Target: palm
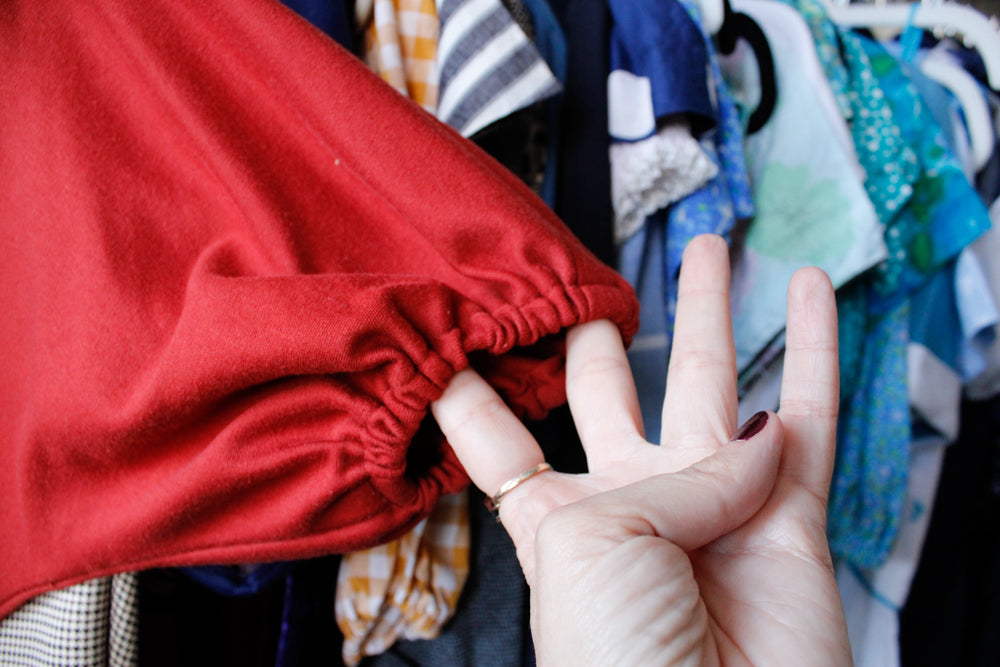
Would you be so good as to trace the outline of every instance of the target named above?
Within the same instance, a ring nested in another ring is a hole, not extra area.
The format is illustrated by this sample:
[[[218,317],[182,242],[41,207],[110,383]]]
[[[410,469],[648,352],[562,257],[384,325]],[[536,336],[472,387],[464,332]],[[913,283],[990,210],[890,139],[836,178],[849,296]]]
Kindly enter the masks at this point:
[[[681,563],[681,575],[658,580],[648,575],[655,569],[632,568],[635,580],[614,572],[622,594],[644,599],[661,585],[665,596],[687,578],[690,615],[684,617],[653,610],[641,620],[630,611],[627,622],[640,624],[647,638],[684,631],[698,637],[696,664],[782,663],[816,664],[815,642],[843,643],[839,633],[830,631],[840,607],[824,533],[826,496],[832,464],[837,398],[835,311],[828,281],[817,272],[801,275],[791,294],[779,428],[768,428],[774,446],[769,469],[765,455],[759,469],[703,473],[729,454],[724,447],[737,426],[736,369],[729,312],[728,259],[720,239],[692,241],[685,259],[663,419],[662,447],[650,445],[644,440],[634,387],[617,331],[606,322],[578,326],[568,336],[567,387],[570,406],[588,458],[588,475],[549,473],[532,478],[509,495],[502,506],[502,518],[514,541],[529,584],[534,580],[536,533],[541,522],[555,510],[607,492],[623,493],[644,480],[697,478],[698,488],[715,486],[718,497],[732,496],[731,507],[722,502],[718,520],[696,522],[661,540],[647,540],[649,525],[628,526],[612,516],[607,531],[570,536],[581,546],[566,558],[566,572],[538,576],[556,579],[576,570],[591,576],[605,565],[595,554],[628,548],[636,562]],[[434,412],[474,482],[489,494],[507,479],[541,460],[538,447],[475,373],[467,372],[449,387]],[[619,620],[611,615],[600,623],[613,627]]]
[[[830,645],[832,651],[843,637],[828,629],[837,624],[840,604],[822,526],[825,505],[813,492],[795,483],[787,483],[777,491],[784,497],[771,496],[754,516],[736,530],[687,553],[706,613],[701,621],[706,648],[717,654],[719,664],[744,664],[748,655],[781,656],[784,661],[796,645],[802,647],[800,664],[819,664],[812,647],[817,643]],[[519,512],[545,514],[555,506],[562,506],[602,492],[617,489],[660,474],[679,472],[693,463],[691,450],[680,451],[632,443],[637,452],[609,463],[607,468],[587,475],[551,474],[539,479],[531,494],[534,501],[530,507],[519,507]],[[526,527],[534,523],[534,518],[514,524],[514,536],[525,571],[531,581],[534,574],[533,540]],[[647,630],[664,619],[653,617],[640,622]],[[653,583],[645,575],[635,585],[646,588]],[[660,633],[669,635],[674,629],[665,627]],[[803,607],[804,599],[813,603]],[[764,637],[768,646],[760,646]]]
[[[689,554],[702,596],[714,626],[729,641],[716,641],[723,664],[737,664],[733,654],[771,656],[772,660],[760,660],[762,664],[783,662],[791,655],[798,655],[791,664],[823,664],[815,655],[816,644],[827,646],[829,656],[844,638],[836,629],[842,613],[824,535],[788,512],[791,503],[776,509],[769,505],[733,533]],[[807,503],[815,503],[815,498],[802,498]],[[785,657],[780,661],[773,660],[778,655]]]

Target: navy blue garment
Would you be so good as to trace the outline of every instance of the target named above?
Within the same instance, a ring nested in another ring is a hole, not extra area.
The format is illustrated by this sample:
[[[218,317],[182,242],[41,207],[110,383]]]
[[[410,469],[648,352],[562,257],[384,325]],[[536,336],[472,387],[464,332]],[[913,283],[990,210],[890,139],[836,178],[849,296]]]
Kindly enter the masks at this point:
[[[559,122],[560,144],[557,183],[556,212],[580,240],[600,259],[610,265],[615,259],[613,237],[607,101],[607,78],[609,71],[608,45],[610,33],[610,15],[604,0],[552,0],[551,6],[561,25],[566,39],[568,57],[563,99],[563,107]]]
[[[337,626],[334,609],[335,593],[341,556],[334,555],[310,560],[299,561],[285,576],[284,603],[275,667],[303,667],[313,665],[335,667],[342,664],[342,648],[343,638]]]
[[[256,565],[240,566],[204,566],[177,568],[181,573],[218,594],[229,596],[240,596],[253,595],[270,586],[277,580],[283,577],[291,567],[291,561]]]
[[[352,0],[282,0],[283,4],[287,6],[349,50],[354,50],[353,36],[353,22],[351,18],[354,9]]]
[[[567,42],[561,27],[547,0],[525,0],[525,6],[531,16],[534,26],[534,43],[544,60],[561,84],[565,87],[567,66]],[[544,101],[546,117],[547,153],[543,176],[538,193],[550,208],[556,208],[558,158],[560,147],[559,119],[563,109],[563,93],[561,92]]]
[[[142,571],[139,575],[139,666],[154,667],[239,665],[249,667],[273,667],[277,651],[284,594],[284,582],[280,578],[254,595],[232,596],[222,595],[193,580],[175,568]]]
[[[696,134],[712,128],[716,122],[716,114],[709,91],[706,67],[709,57],[705,40],[699,27],[684,6],[675,0],[607,0],[613,19],[610,41],[610,67],[612,71],[623,70],[652,81],[651,91],[654,117],[658,120],[666,117],[685,114]],[[647,137],[656,131],[652,127]]]

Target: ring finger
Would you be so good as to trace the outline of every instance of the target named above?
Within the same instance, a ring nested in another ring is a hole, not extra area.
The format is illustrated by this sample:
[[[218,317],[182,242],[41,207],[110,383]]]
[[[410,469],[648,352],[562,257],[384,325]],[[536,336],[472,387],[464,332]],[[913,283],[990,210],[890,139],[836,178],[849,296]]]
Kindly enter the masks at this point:
[[[431,405],[432,414],[475,485],[491,497],[502,484],[526,470],[544,461],[544,456],[539,446],[525,426],[511,411],[495,391],[474,370],[466,369],[456,374],[440,398]]]

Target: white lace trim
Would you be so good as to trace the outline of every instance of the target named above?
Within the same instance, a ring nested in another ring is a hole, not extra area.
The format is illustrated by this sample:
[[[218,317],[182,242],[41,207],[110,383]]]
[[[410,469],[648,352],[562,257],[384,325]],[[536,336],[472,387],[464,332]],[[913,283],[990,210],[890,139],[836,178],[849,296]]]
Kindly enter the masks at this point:
[[[692,135],[686,122],[667,124],[653,136],[637,142],[611,144],[610,151],[612,198],[615,214],[615,242],[621,244],[640,229],[646,217],[663,207],[684,197],[700,188],[718,173],[718,168]]]

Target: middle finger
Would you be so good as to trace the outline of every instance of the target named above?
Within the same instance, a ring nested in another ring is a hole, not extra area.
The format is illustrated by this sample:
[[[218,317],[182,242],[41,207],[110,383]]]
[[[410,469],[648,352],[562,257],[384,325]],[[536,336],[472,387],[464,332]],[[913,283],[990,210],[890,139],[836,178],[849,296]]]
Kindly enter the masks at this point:
[[[663,412],[662,444],[677,448],[688,448],[695,460],[709,454],[729,439],[735,429],[737,413],[736,362],[730,311],[728,246],[720,236],[704,235],[691,240],[685,251],[679,283],[677,312]]]

